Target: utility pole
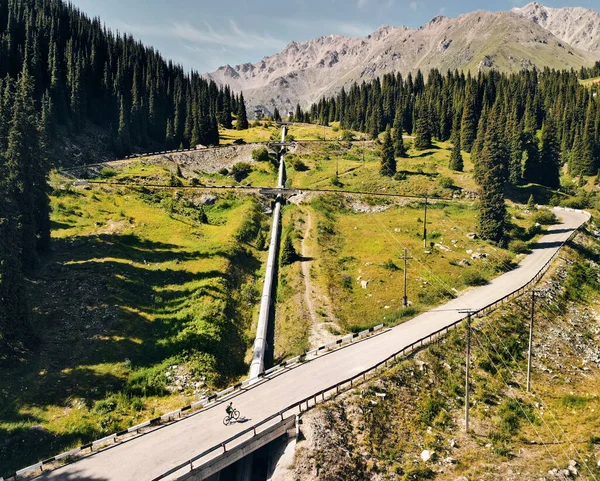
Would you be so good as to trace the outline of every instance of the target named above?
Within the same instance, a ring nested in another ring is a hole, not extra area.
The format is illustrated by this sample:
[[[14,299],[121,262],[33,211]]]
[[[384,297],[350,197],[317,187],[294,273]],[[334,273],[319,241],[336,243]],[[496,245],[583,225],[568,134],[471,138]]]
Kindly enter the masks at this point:
[[[404,248],[404,254],[403,258],[404,262],[404,288],[403,303],[403,307],[408,307],[407,288],[407,261],[413,257],[407,257],[407,250],[408,249]]]
[[[424,227],[423,229],[424,245],[425,250],[427,247],[427,214],[428,200],[426,196],[425,198],[424,211]]]
[[[531,369],[532,355],[533,328],[534,326],[535,304],[535,290],[532,290],[532,299],[530,321],[529,346],[528,351],[527,377],[527,392],[531,391],[530,390]]]
[[[470,374],[470,356],[471,334],[471,316],[473,311],[469,310],[459,311],[460,312],[467,313],[467,341],[466,356],[465,395],[465,432],[468,433],[469,431],[469,396]]]

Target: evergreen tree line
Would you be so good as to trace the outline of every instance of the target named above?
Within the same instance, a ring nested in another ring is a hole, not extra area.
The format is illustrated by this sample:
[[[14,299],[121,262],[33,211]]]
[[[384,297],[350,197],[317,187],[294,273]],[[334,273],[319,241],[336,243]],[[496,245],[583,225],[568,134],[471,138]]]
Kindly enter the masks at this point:
[[[241,98],[230,91],[229,87],[219,87],[212,81],[208,82],[196,72],[186,73],[181,66],[165,61],[159,53],[128,36],[106,30],[98,18],[90,19],[75,8],[58,0],[5,0],[0,3],[0,77],[9,83],[18,77],[26,58],[33,81],[33,97],[38,108],[45,101],[49,107],[49,125],[52,137],[58,127],[63,125],[67,132],[77,134],[89,123],[108,129],[114,141],[112,148],[116,155],[127,155],[135,149],[190,147],[197,144],[214,145],[219,144],[218,123],[228,128],[232,127],[232,112],[238,112]]]
[[[26,302],[25,276],[37,265],[40,254],[50,246],[50,227],[47,176],[51,162],[52,143],[59,148],[61,138],[68,135],[77,136],[89,123],[109,131],[114,141],[112,147],[116,155],[125,155],[138,148],[193,146],[199,143],[210,145],[219,144],[218,124],[232,128],[232,112],[238,113],[238,128],[248,128],[243,95],[235,96],[228,87],[218,88],[214,82],[208,82],[195,73],[184,73],[182,67],[165,62],[158,53],[127,36],[112,33],[102,26],[99,19],[91,20],[76,9],[58,0],[2,0],[0,4],[0,361],[5,361],[24,348],[32,338]]]
[[[426,80],[420,71],[405,78],[400,74],[388,74],[369,83],[355,84],[333,97],[321,99],[306,112],[297,111],[294,117],[325,125],[333,121],[339,121],[342,128],[360,131],[368,134],[374,139],[390,125],[416,136],[414,146],[421,149],[430,148],[432,138],[461,144],[462,150],[472,153],[478,179],[478,155],[482,149],[491,112],[496,104],[501,132],[500,138],[506,152],[501,168],[505,183],[518,184],[524,181],[538,183],[553,187],[559,187],[559,167],[566,162],[572,175],[594,175],[600,166],[600,112],[599,97],[578,82],[582,72],[547,70],[531,70],[509,75],[496,72],[481,73],[474,77],[457,72],[448,72],[444,77],[438,70],[432,70]],[[586,76],[592,75],[598,65],[584,71]]]

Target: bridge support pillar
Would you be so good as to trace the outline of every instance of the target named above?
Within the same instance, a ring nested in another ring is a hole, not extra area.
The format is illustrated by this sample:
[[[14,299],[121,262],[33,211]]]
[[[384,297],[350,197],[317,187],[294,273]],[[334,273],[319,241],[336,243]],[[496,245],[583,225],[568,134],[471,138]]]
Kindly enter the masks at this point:
[[[236,481],[251,481],[252,477],[253,459],[255,453],[251,453],[239,461],[238,472],[237,471]]]

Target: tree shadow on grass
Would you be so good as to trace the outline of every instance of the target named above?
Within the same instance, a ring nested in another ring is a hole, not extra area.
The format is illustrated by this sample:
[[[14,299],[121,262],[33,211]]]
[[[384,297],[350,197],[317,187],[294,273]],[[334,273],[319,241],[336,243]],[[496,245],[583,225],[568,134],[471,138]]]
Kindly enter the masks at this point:
[[[0,422],[14,424],[16,428],[0,424],[0,450],[23,446],[16,457],[0,456],[0,471],[18,469],[65,450],[76,444],[90,441],[115,430],[115,421],[101,427],[97,416],[79,421],[68,432],[56,434],[31,426],[44,424],[46,416],[30,414],[39,408],[42,414],[46,408],[72,409],[76,403],[83,402],[86,409],[112,393],[139,396],[130,376],[142,368],[160,367],[181,356],[195,356],[211,369],[216,382],[226,383],[247,371],[244,359],[248,345],[238,290],[246,276],[260,269],[260,261],[245,249],[210,252],[188,252],[175,245],[144,240],[131,235],[104,235],[55,241],[52,252],[36,275],[29,280],[30,301],[38,342],[31,353],[19,364],[3,371],[0,387]],[[145,264],[212,258],[216,256],[226,259],[227,270],[210,269],[199,272]],[[131,412],[124,410],[121,422],[131,419]],[[160,369],[156,375],[164,377]]]

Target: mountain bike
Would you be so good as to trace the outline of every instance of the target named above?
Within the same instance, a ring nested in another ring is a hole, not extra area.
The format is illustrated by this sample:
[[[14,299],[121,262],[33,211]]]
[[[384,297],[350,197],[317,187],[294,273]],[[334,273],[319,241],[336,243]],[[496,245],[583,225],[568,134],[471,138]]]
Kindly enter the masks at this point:
[[[227,426],[228,425],[236,421],[240,417],[240,413],[237,409],[233,408],[230,414],[227,415],[223,420],[223,424]]]

